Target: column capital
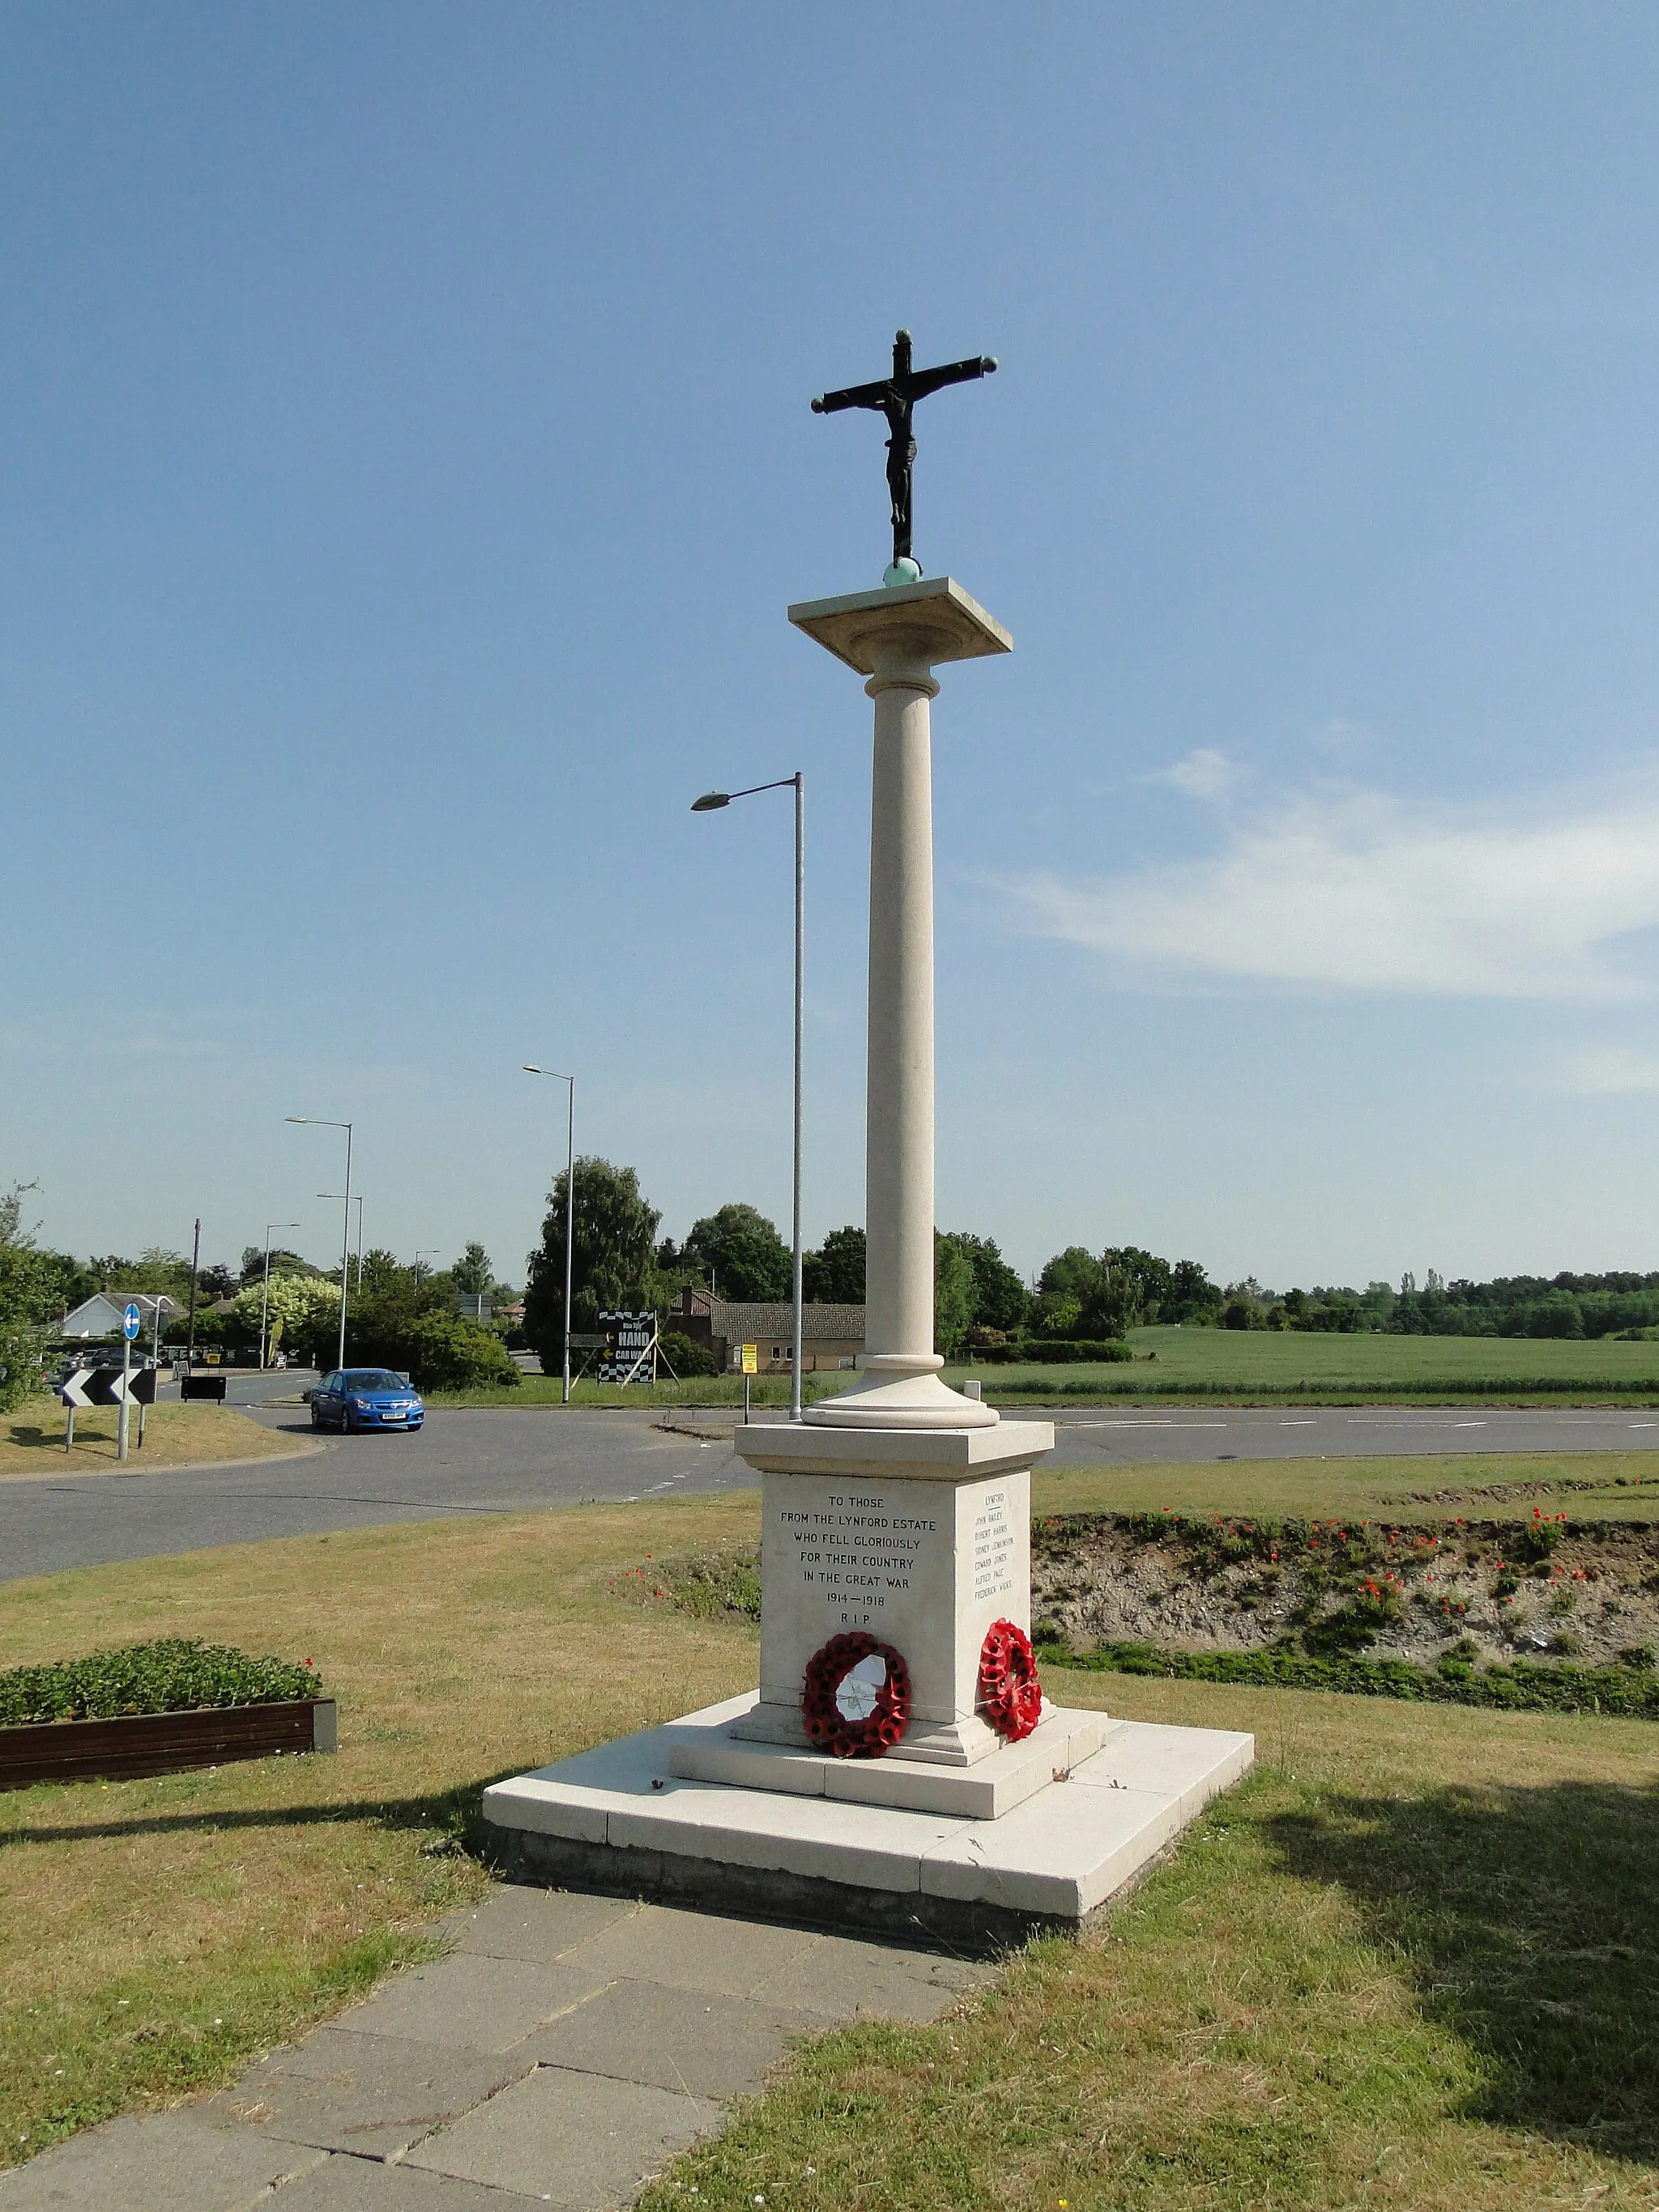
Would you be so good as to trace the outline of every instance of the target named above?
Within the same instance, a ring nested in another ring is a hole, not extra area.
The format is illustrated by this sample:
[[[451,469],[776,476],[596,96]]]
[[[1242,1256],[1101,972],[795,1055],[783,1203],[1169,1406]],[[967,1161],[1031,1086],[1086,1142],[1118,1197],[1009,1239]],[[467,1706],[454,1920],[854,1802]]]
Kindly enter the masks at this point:
[[[874,677],[902,660],[926,669],[958,660],[1012,652],[1013,639],[960,585],[948,576],[789,606],[788,620],[861,675]]]

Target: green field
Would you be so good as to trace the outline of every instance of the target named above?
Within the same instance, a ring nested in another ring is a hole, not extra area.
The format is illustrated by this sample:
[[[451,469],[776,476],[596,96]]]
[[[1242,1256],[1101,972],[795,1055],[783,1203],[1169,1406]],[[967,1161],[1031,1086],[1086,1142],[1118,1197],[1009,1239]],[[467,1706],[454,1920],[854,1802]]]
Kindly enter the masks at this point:
[[[978,1373],[989,1399],[1090,1395],[1104,1398],[1200,1395],[1258,1401],[1291,1396],[1529,1400],[1560,1402],[1574,1398],[1659,1400],[1659,1343],[1232,1331],[1172,1326],[1137,1329],[1128,1338],[1136,1357],[1132,1365],[952,1367],[946,1379]]]

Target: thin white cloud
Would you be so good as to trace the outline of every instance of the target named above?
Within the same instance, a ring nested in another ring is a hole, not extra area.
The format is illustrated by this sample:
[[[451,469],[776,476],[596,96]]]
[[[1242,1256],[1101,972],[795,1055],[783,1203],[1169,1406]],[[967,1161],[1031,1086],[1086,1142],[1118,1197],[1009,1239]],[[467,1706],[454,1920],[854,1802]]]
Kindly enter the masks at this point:
[[[1583,1096],[1659,1095],[1659,1054],[1620,1046],[1588,1048],[1565,1055],[1544,1071],[1540,1087],[1550,1091]]]
[[[1220,851],[1200,860],[1151,864],[1103,881],[1072,882],[1046,873],[1009,885],[1037,933],[1091,948],[1133,970],[1377,993],[1614,999],[1648,994],[1650,981],[1618,946],[1630,933],[1659,928],[1659,786],[1650,777],[1622,795],[1547,800],[1505,812],[1412,805],[1370,792],[1304,794],[1231,821]]]
[[[1165,783],[1200,801],[1213,802],[1226,797],[1246,772],[1219,750],[1202,746],[1151,779]]]

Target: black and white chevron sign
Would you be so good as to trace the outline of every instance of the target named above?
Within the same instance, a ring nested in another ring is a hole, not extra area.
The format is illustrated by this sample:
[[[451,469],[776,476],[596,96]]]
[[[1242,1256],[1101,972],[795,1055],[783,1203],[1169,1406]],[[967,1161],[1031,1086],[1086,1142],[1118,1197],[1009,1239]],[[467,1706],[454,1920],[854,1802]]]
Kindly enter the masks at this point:
[[[59,1387],[60,1401],[72,1408],[126,1403],[142,1405],[152,1404],[155,1401],[156,1370],[154,1367],[132,1370],[125,1378],[119,1367],[102,1366],[95,1370],[78,1371]]]

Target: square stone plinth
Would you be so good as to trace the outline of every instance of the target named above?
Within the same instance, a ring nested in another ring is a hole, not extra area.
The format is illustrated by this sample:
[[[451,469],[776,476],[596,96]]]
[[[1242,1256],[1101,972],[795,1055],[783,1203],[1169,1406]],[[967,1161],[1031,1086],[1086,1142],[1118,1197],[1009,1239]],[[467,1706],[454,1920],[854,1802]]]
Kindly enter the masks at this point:
[[[909,1725],[890,1759],[965,1768],[1000,1753],[1004,1741],[980,1715],[980,1662],[987,1632],[1000,1620],[1030,1633],[1030,1466],[1053,1444],[1051,1424],[1010,1422],[969,1431],[864,1431],[782,1424],[741,1425],[734,1447],[763,1478],[761,1700],[733,1725],[735,1735],[809,1751],[799,1703],[808,1662],[834,1637],[862,1632],[902,1657],[910,1677]]]
[[[729,1910],[804,1924],[869,1929],[993,1949],[1043,1927],[1075,1927],[1135,1881],[1215,1795],[1242,1778],[1253,1765],[1254,1739],[1231,1732],[1108,1721],[1101,1749],[994,1821],[678,1778],[672,1771],[676,1744],[734,1720],[750,1700],[741,1698],[494,1786],[484,1793],[483,1813],[501,1858],[517,1880]]]
[[[1003,1742],[990,1755],[966,1767],[905,1759],[896,1752],[879,1759],[838,1759],[823,1752],[750,1737],[745,1729],[753,1710],[726,1723],[702,1728],[689,1722],[678,1723],[669,1759],[672,1776],[772,1790],[993,1821],[1068,1772],[1099,1750],[1109,1720],[1100,1712],[1060,1709],[1045,1704],[1042,1722],[1030,1735],[1016,1742]]]
[[[896,634],[931,665],[1010,653],[1014,644],[1009,633],[953,579],[945,576],[790,605],[788,620],[860,674],[869,676]]]

